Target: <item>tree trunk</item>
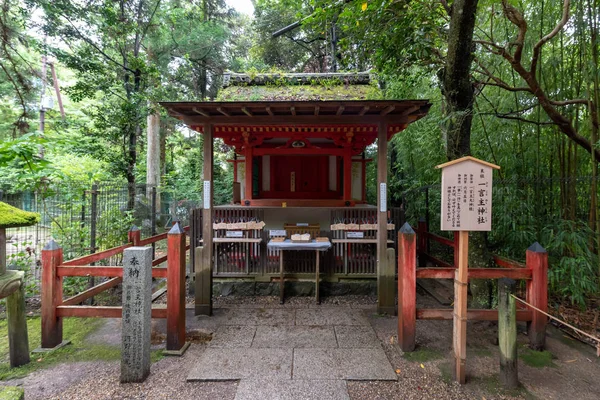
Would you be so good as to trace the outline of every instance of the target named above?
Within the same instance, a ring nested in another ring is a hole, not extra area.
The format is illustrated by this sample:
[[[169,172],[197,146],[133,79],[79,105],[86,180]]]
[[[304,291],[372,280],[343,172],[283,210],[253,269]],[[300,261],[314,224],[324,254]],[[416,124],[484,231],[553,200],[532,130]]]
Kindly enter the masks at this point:
[[[147,149],[146,182],[147,186],[146,193],[147,198],[150,199],[152,192],[152,187],[156,187],[160,185],[160,114],[155,111],[149,113],[147,117]],[[158,196],[156,201],[159,203]]]
[[[475,23],[478,0],[457,0],[452,4],[448,44],[448,52],[441,82],[442,82],[442,93],[445,99],[446,115],[446,151],[448,159],[452,160],[471,154],[470,143],[470,137],[473,115],[474,93],[471,77],[471,69],[474,47],[472,42]],[[473,267],[489,267],[491,260],[491,256],[488,250],[485,232],[472,232],[469,249],[469,265]],[[473,299],[478,307],[489,306],[489,288],[484,280],[473,280],[470,284]]]
[[[448,50],[442,80],[442,93],[445,99],[447,121],[446,125],[447,143],[447,156],[449,160],[455,159],[470,154],[470,136],[474,95],[470,72],[473,58],[473,34],[478,0],[457,0],[453,3],[452,8],[448,38]]]

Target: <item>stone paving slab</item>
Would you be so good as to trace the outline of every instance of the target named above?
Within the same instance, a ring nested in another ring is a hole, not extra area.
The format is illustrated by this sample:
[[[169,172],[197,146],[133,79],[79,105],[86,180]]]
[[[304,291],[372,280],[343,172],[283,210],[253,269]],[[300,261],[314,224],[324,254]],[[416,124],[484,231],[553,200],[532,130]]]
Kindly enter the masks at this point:
[[[363,311],[349,308],[322,308],[318,309],[296,310],[296,325],[350,325],[369,326],[369,321],[365,316]]]
[[[214,335],[213,339],[209,342],[208,347],[214,347],[239,348],[247,348],[251,346],[256,330],[256,326],[242,326],[226,325],[218,328]]]
[[[336,337],[332,326],[258,326],[252,344],[252,348],[336,348],[337,344]]]
[[[338,379],[355,380],[397,380],[396,374],[382,348],[373,349],[294,349],[293,379],[320,380],[334,380]]]
[[[267,377],[274,380],[283,380],[291,378],[293,350],[289,349],[264,349],[242,348],[207,348],[197,361],[196,367],[188,374],[187,381],[218,381],[237,380],[246,378]]]
[[[283,309],[261,308],[247,308],[245,309],[230,309],[222,323],[224,325],[270,325],[274,326],[279,325],[294,325],[296,309]]]
[[[335,332],[339,349],[340,348],[380,348],[381,346],[378,338],[371,326],[335,326]]]
[[[239,382],[235,400],[269,400],[273,399],[282,400],[349,400],[349,396],[347,391],[346,382],[342,380],[323,380],[319,381],[305,380],[283,380],[261,379],[243,379]]]

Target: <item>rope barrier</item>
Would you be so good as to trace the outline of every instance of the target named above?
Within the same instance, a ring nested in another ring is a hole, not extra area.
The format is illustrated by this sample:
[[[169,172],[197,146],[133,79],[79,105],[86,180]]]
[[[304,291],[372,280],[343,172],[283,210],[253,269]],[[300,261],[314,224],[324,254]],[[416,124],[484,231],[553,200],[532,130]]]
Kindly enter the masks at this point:
[[[591,339],[597,343],[596,348],[597,352],[597,356],[600,357],[600,339],[578,328],[547,313],[536,307],[521,299],[513,294],[510,295],[516,300],[541,313],[550,318],[562,324],[583,335]]]

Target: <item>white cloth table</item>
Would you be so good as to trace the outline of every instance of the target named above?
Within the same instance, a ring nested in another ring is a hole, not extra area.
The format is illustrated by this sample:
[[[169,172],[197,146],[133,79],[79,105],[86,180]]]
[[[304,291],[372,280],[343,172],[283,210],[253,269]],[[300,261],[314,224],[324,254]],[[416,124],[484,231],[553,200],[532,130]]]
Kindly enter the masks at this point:
[[[284,241],[282,242],[277,242],[269,241],[267,248],[275,250],[280,250],[280,303],[284,304],[284,277],[283,256],[285,251],[294,250],[304,250],[315,251],[316,261],[315,286],[315,299],[317,304],[320,304],[319,289],[319,251],[326,251],[332,247],[331,242],[318,242],[315,240],[305,243],[295,243],[288,239]]]

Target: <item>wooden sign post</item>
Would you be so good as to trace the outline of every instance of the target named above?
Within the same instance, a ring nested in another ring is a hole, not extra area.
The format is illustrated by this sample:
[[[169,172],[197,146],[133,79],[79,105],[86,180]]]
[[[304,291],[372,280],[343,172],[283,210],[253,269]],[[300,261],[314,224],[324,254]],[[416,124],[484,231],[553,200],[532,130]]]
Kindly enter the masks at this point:
[[[492,171],[501,167],[468,156],[436,166],[442,170],[441,230],[450,231],[459,231],[458,253],[457,268],[455,272],[453,330],[453,345],[455,361],[455,379],[462,384],[465,383],[467,311],[468,261],[468,249],[469,231],[491,231],[492,193]]]

